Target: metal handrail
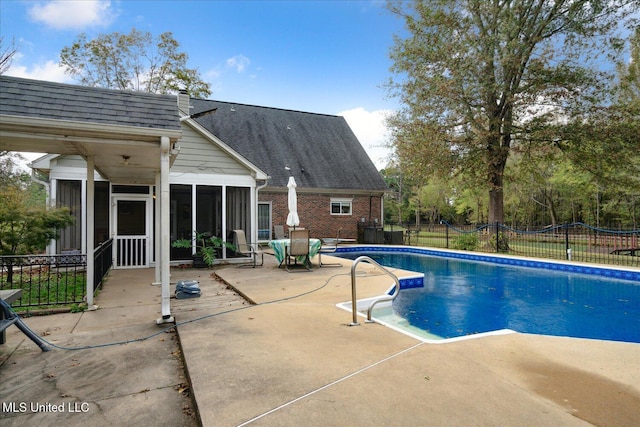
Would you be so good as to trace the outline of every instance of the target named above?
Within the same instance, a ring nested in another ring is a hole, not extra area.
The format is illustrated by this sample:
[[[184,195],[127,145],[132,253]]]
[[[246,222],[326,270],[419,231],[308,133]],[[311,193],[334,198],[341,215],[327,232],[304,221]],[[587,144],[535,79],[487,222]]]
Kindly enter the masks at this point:
[[[368,256],[360,256],[354,260],[351,270],[352,300],[352,322],[349,326],[358,326],[357,317],[356,279],[356,275],[355,273],[357,265],[361,262],[367,262],[377,267],[386,274],[393,278],[395,284],[395,288],[393,294],[375,299],[370,305],[367,310],[367,322],[374,322],[371,320],[373,307],[380,302],[393,301],[399,293],[400,287],[399,279],[392,273],[384,267]]]

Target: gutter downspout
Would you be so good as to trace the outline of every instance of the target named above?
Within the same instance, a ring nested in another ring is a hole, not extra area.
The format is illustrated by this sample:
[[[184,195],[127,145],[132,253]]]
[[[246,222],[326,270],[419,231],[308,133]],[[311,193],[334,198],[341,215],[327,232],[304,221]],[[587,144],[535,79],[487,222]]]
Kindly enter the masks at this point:
[[[259,201],[259,191],[266,187],[268,183],[271,178],[270,176],[266,176],[268,177],[264,180],[264,184],[260,185],[261,186],[256,187],[256,193],[255,191],[256,197],[256,214],[257,216]],[[255,235],[252,240],[254,242],[258,242],[258,221],[256,216],[256,218]]]

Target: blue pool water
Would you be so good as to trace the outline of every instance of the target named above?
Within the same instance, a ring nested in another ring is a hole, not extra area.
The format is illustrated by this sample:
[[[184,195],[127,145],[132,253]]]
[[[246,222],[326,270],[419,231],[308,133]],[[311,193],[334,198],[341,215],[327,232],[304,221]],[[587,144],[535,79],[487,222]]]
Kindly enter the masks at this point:
[[[340,253],[340,256],[353,259],[361,255],[367,255],[385,266],[424,273],[424,287],[402,290],[392,305],[395,314],[407,320],[410,325],[442,338],[451,338],[472,334],[507,329],[528,333],[632,342],[640,343],[640,281],[620,279],[561,271],[499,265],[487,262],[474,262],[435,256],[391,253],[362,253]]]

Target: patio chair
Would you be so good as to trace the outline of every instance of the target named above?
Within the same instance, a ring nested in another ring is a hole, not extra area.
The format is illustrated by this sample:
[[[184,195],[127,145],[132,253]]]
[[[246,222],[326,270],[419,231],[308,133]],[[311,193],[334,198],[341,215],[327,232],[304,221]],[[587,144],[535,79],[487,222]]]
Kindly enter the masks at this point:
[[[309,253],[310,253],[309,242],[310,238],[309,235],[309,230],[303,229],[290,230],[289,237],[290,235],[290,245],[285,250],[285,260],[286,264],[285,267],[288,272],[293,271],[293,268],[297,266],[306,268],[307,271],[311,271]],[[299,265],[298,263],[299,258],[303,262]]]
[[[274,239],[279,240],[284,239],[286,238],[283,225],[274,225]]]
[[[246,256],[250,257],[252,261],[252,267],[254,268],[257,266],[262,266],[264,262],[264,254],[261,250],[257,244],[247,243],[246,236],[244,230],[234,230],[234,244],[236,248],[236,253]],[[257,258],[260,254],[261,260],[260,264],[257,264]]]
[[[340,233],[343,228],[339,228],[335,239],[329,238],[321,239],[323,244],[318,253],[319,259],[319,267],[340,267],[343,265],[339,263],[322,263],[322,254],[336,253],[340,240]]]

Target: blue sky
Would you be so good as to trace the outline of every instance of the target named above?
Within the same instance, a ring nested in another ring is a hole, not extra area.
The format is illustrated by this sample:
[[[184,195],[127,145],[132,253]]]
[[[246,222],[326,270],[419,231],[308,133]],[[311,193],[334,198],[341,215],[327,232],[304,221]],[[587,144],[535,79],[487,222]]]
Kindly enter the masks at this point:
[[[390,60],[388,54],[394,35],[402,32],[403,22],[384,9],[384,1],[319,1],[173,1],[97,0],[45,1],[0,0],[0,32],[4,38],[3,47],[14,38],[18,51],[8,75],[45,80],[74,83],[58,66],[60,49],[71,44],[80,32],[85,32],[90,37],[102,33],[120,32],[128,33],[133,27],[157,35],[170,30],[189,57],[189,66],[198,68],[203,78],[212,84],[212,99],[344,116],[377,166],[383,168],[389,153],[384,147],[387,140],[383,117],[398,107],[396,101],[388,98],[382,86],[390,76]]]

